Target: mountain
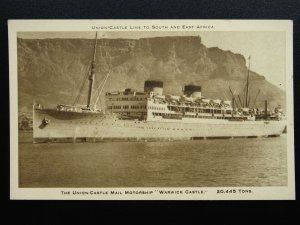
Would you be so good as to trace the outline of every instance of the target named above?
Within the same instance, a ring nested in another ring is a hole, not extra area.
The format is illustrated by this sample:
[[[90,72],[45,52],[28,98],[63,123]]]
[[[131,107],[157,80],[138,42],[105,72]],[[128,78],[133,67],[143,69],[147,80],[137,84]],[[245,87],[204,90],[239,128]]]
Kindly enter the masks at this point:
[[[179,37],[163,37],[132,39],[102,39],[98,40],[96,56],[96,77],[94,87],[95,91],[104,77],[110,70],[110,75],[102,93],[109,91],[122,90],[126,88],[132,88],[143,90],[144,81],[148,79],[158,79],[164,81],[164,93],[181,95],[182,91],[182,86],[186,84],[197,84],[202,86],[202,93],[206,98],[231,100],[232,96],[229,91],[229,87],[242,98],[247,78],[246,60],[244,56],[230,51],[224,51],[216,47],[208,48],[202,44],[200,36],[181,36]],[[94,40],[86,39],[24,39],[18,38],[17,52],[18,56],[18,76],[19,110],[23,112],[31,111],[34,100],[48,107],[54,107],[58,104],[73,104],[87,74],[92,59],[94,44]],[[259,89],[261,91],[256,101],[256,107],[263,107],[266,98],[270,107],[276,107],[279,103],[285,108],[285,92],[268,82],[262,75],[250,71],[250,101],[253,103]],[[87,81],[78,102],[85,105],[87,90]]]

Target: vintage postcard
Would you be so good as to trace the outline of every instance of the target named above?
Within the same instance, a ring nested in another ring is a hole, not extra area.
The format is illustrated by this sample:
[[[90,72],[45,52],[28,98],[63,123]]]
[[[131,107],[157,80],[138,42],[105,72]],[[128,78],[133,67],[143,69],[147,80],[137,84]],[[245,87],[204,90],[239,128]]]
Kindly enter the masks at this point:
[[[293,99],[293,22],[286,20],[9,20],[10,116],[10,161],[10,199],[152,200],[295,200]]]

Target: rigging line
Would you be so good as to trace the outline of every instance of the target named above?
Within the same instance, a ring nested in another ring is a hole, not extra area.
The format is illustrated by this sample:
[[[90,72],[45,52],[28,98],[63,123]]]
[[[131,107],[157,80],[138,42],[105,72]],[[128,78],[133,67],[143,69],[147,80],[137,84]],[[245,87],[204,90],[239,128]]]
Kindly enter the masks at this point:
[[[248,71],[247,82],[246,97],[246,107],[250,106],[249,105],[248,99],[249,85],[250,71],[250,64],[251,56],[248,57],[249,61]]]
[[[106,76],[107,76],[111,73],[112,69],[110,69],[104,77],[98,86],[98,87],[95,92],[97,93],[101,87],[101,86],[105,80]]]
[[[78,104],[78,105],[82,106],[85,105],[84,101],[85,103],[85,99],[83,98],[80,99],[79,97]]]
[[[243,102],[242,102],[242,107],[244,107],[246,100],[245,100],[246,94],[245,92],[246,92],[246,87],[248,86],[245,84],[244,89],[243,89],[243,96],[242,96]],[[245,101],[245,102],[244,101]]]
[[[84,79],[82,83],[82,85],[75,100],[73,105],[74,105],[78,102],[80,98],[85,85],[86,81],[88,77],[89,73],[88,72]]]
[[[247,106],[249,109],[250,104],[250,100],[251,96],[249,92],[248,93],[248,100],[247,104],[248,102]],[[250,88],[250,83],[249,86]]]
[[[81,95],[83,89],[86,82],[85,83],[86,80],[83,81],[85,82],[83,82],[81,87],[77,95],[75,100],[74,101],[73,105],[77,104],[79,102]]]
[[[248,57],[249,61],[249,67],[247,69],[247,76],[246,83],[243,90],[243,97],[242,95],[243,101],[243,107],[248,107],[249,105],[248,98],[249,86],[250,70],[250,62],[251,56]]]
[[[94,92],[98,94],[94,95],[97,96],[97,98],[95,102],[94,107],[95,109],[96,105],[97,101],[98,101],[98,96],[100,96],[100,94],[101,94],[99,90],[102,85],[103,85],[105,78],[103,78],[103,79],[100,83],[96,91]]]
[[[98,96],[99,96],[99,105],[101,109],[101,105],[103,104],[101,103],[101,96],[100,95],[101,93],[100,92]],[[97,103],[98,103],[98,100],[96,101],[96,103],[95,103],[95,108]],[[98,99],[98,98],[97,99]]]
[[[105,79],[105,76],[100,83],[98,87],[95,92],[95,93],[99,92],[100,89]]]
[[[227,92],[222,92],[223,98],[224,99],[228,100],[229,99],[226,93]]]
[[[229,85],[229,89],[234,101],[235,102],[237,107],[238,107],[238,105],[233,93]]]
[[[225,95],[226,100],[228,100],[227,92],[225,90],[223,93],[223,98]],[[227,80],[226,84],[229,88],[230,90],[230,85],[228,81]]]
[[[99,96],[101,94],[100,89],[102,86],[103,85],[105,84],[103,84],[105,80],[106,75],[102,80],[98,86],[98,87],[95,92],[97,94],[95,96]],[[97,98],[95,102],[94,107],[96,107],[96,104],[98,100],[98,97]]]
[[[110,76],[110,72],[108,73],[107,74],[103,82],[103,84],[100,90],[97,98],[94,105],[95,107],[99,99],[101,94],[106,82],[108,77]]]
[[[89,67],[87,69],[86,74],[83,78],[81,82],[81,84],[82,84],[78,93],[73,104],[74,105],[78,102],[81,95],[81,91],[82,92],[86,82],[87,78],[88,78],[91,66],[90,64]]]
[[[257,94],[255,98],[253,103],[253,107],[257,106],[256,105],[256,102],[257,98],[260,93],[260,89],[259,89]]]
[[[239,95],[238,94],[238,98],[242,108],[244,107],[241,100]]]
[[[110,84],[108,78],[106,81],[106,87],[109,86],[108,87],[107,89],[108,91],[110,86],[109,85]],[[99,103],[100,109],[102,105],[101,101],[101,97],[100,94],[102,93],[99,93]],[[109,75],[110,77],[110,73],[109,71]],[[107,81],[108,82],[108,86],[107,83]],[[96,101],[96,103],[97,103],[97,102]],[[96,105],[96,104],[95,103],[95,105]]]
[[[249,94],[248,103],[248,107],[249,109],[250,102],[250,98],[251,96]]]

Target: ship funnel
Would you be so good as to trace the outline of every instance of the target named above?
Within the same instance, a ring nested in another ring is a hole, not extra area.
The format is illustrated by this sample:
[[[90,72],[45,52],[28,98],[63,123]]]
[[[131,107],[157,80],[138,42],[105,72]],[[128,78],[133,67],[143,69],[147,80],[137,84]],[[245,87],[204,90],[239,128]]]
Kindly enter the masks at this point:
[[[162,81],[154,80],[147,80],[146,82],[145,80],[144,87],[144,92],[148,93],[153,92],[154,95],[162,95],[163,91],[163,83]]]
[[[193,85],[185,85],[183,89],[184,96],[185,94],[187,97],[191,97],[195,99],[201,98],[201,86]]]

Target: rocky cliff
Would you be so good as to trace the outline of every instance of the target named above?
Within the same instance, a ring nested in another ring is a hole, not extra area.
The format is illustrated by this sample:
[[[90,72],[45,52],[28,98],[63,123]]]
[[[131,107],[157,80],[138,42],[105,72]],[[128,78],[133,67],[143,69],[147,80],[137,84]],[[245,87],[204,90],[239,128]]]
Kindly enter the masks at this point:
[[[205,97],[231,100],[229,85],[236,94],[240,93],[241,98],[246,81],[247,73],[246,60],[244,56],[220,49],[216,47],[208,48],[202,44],[200,36],[186,36],[182,37],[164,37],[133,39],[104,39],[98,40],[96,59],[97,67],[96,71],[95,90],[108,71],[112,71],[103,91],[122,90],[129,87],[142,90],[145,79],[158,79],[164,81],[164,94],[181,94],[183,84],[198,84],[202,86],[202,92]],[[52,107],[58,104],[73,104],[83,79],[88,71],[93,52],[94,40],[82,39],[22,39],[18,38],[18,75],[19,111],[30,111],[34,100],[44,105]],[[251,71],[250,76],[250,96],[252,104],[259,88],[261,92],[256,101],[256,105],[262,107],[265,99],[269,101],[270,108],[281,104],[284,108],[285,96],[283,91],[265,80],[263,76]],[[81,103],[85,103],[86,87],[80,99]]]

